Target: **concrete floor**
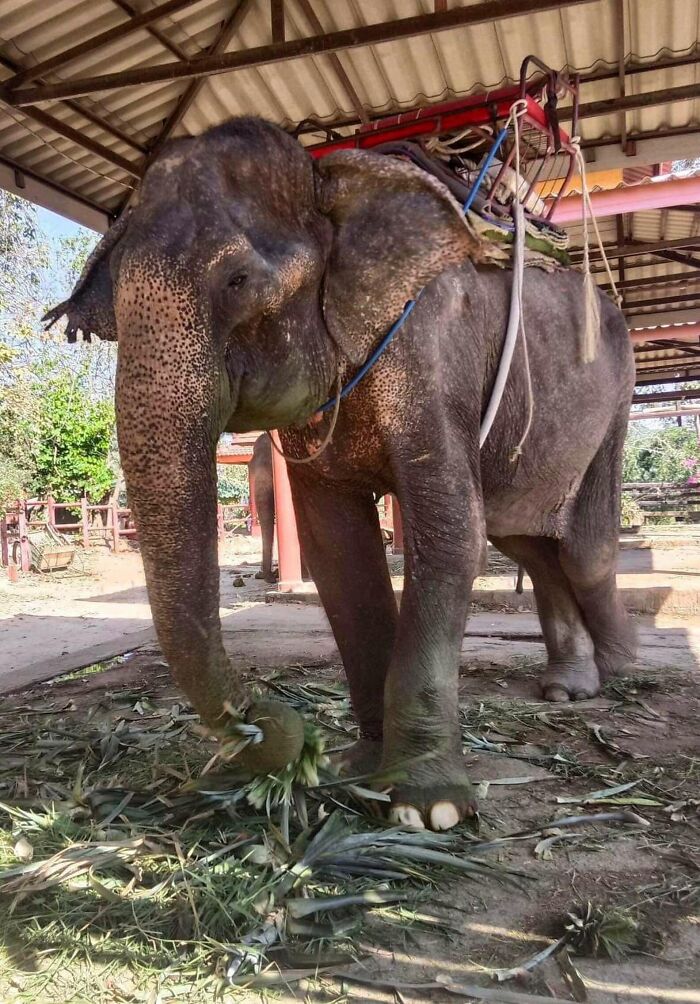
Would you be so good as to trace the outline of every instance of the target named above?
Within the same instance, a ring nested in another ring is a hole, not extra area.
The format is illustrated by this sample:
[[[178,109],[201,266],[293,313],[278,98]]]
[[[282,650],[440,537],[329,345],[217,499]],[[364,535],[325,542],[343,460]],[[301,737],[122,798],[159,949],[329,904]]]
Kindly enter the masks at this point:
[[[85,568],[53,576],[25,576],[15,585],[0,577],[0,621],[3,641],[0,650],[0,693],[147,646],[155,640],[139,554],[91,554]],[[318,602],[311,584],[304,590],[307,606],[278,604],[262,603],[270,588],[254,578],[258,557],[255,542],[238,538],[221,550],[221,614],[226,643],[235,658],[258,662],[335,657],[335,648],[323,612],[308,603]],[[683,547],[622,550],[619,583],[629,608],[655,614],[639,618],[645,665],[661,665],[671,651],[677,665],[696,669],[700,654],[700,547],[687,541]],[[469,620],[464,645],[464,656],[501,662],[516,657],[545,658],[528,579],[522,596],[514,593],[514,575],[500,567],[499,573],[481,577],[475,584],[475,612]],[[232,586],[240,571],[243,575],[244,587]],[[496,555],[495,565],[504,561]]]

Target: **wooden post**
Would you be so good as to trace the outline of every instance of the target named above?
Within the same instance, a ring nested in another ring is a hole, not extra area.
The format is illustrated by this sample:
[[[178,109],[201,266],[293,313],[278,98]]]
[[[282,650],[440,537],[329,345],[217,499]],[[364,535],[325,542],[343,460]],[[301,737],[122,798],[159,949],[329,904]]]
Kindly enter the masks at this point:
[[[402,555],[404,552],[403,526],[400,508],[398,500],[394,494],[391,498],[393,525],[393,536],[392,553],[395,555]]]
[[[18,513],[18,531],[20,543],[21,559],[21,570],[29,573],[31,565],[31,554],[27,534],[27,521],[25,509],[22,504]]]
[[[277,528],[279,577],[278,590],[282,592],[291,592],[300,587],[302,581],[300,548],[289,480],[286,462],[273,447],[272,454],[276,520]],[[281,450],[279,434],[275,430],[272,434],[274,444]]]
[[[88,501],[86,495],[83,495],[80,501],[81,511],[81,518],[82,540],[84,549],[88,549],[90,547],[89,526],[89,518]]]
[[[0,563],[4,566],[9,566],[10,561],[8,539],[8,531],[6,514],[0,520]]]
[[[248,469],[249,479],[249,502],[251,522],[251,535],[255,537],[261,537],[262,533],[257,509],[255,501],[255,480],[249,465]]]
[[[56,509],[55,498],[50,494],[47,498],[47,525],[53,529],[56,529]]]
[[[224,516],[224,512],[223,507],[221,503],[217,503],[217,535],[219,540],[223,539],[225,535]]]
[[[119,501],[116,492],[111,501],[110,506],[112,528],[113,548],[115,554],[119,552],[120,548],[119,523]]]

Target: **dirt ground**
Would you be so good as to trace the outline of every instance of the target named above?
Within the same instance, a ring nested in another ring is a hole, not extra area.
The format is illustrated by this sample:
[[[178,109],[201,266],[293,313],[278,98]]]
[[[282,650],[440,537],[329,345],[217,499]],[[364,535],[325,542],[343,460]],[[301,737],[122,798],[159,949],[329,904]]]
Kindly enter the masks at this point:
[[[642,645],[639,663],[629,681],[613,681],[601,698],[565,707],[540,704],[537,680],[545,656],[536,618],[528,612],[478,612],[473,615],[464,639],[460,689],[467,768],[480,793],[480,836],[484,839],[504,838],[495,858],[523,874],[517,885],[463,878],[439,881],[419,912],[388,923],[370,915],[360,937],[363,960],[319,981],[303,981],[262,994],[251,991],[235,1000],[420,1002],[456,999],[445,989],[413,989],[410,985],[449,981],[496,990],[610,1004],[659,1002],[700,1003],[700,623],[697,619],[638,618]],[[230,553],[222,571],[225,644],[233,660],[252,682],[274,673],[276,683],[337,683],[343,680],[338,656],[322,611],[310,606],[264,604],[265,585],[253,579],[255,554]],[[0,702],[0,725],[17,710],[42,700],[82,715],[119,689],[159,702],[179,700],[154,641],[147,641],[124,658],[100,660],[102,671],[21,689]],[[93,578],[78,576],[32,584],[13,593],[8,606],[6,587],[0,593],[3,617],[25,619],[35,645],[47,645],[51,636],[37,633],[48,608],[55,618],[89,621],[98,602]],[[499,983],[496,971],[517,968],[565,933],[568,913],[583,914],[590,905],[605,912],[621,911],[634,927],[632,949],[621,958],[595,957],[590,939],[575,952],[553,956],[532,969]],[[145,600],[133,555],[109,560],[114,563],[101,601],[110,604],[110,592],[128,594],[129,618],[134,621]],[[617,818],[561,825],[562,818],[617,813]],[[626,790],[592,798],[593,793],[627,784]],[[20,1000],[21,979],[6,1000]],[[245,576],[243,588],[231,585],[241,572]],[[153,1002],[180,998],[151,996]]]

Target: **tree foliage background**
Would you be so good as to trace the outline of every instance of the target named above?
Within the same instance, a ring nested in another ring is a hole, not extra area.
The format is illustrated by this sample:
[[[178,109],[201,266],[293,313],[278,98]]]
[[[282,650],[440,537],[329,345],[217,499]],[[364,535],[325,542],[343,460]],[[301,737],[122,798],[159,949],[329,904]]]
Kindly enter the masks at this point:
[[[73,499],[85,493],[93,502],[102,499],[113,487],[118,466],[114,431],[113,388],[115,361],[114,345],[107,343],[67,345],[60,329],[44,333],[40,318],[48,306],[63,298],[82,270],[86,258],[98,238],[88,230],[80,229],[73,237],[51,238],[40,229],[36,207],[18,197],[0,190],[0,507],[21,496],[44,496],[51,493],[60,500]]]

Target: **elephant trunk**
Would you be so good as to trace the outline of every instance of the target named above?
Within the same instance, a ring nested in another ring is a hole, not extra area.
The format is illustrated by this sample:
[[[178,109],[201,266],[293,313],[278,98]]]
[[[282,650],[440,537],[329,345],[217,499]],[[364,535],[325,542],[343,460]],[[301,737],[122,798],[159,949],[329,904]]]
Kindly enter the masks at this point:
[[[128,354],[120,349],[117,389],[117,418],[120,450],[130,504],[135,515],[149,595],[158,640],[175,678],[204,721],[212,728],[222,727],[225,702],[238,706],[245,703],[244,690],[223,649],[219,616],[219,576],[217,552],[215,438],[206,409],[197,416],[185,414],[187,393],[178,374],[169,369],[162,377],[169,383],[168,396],[176,394],[179,400],[177,409],[162,398],[162,390],[146,390],[140,381],[128,376]]]
[[[204,324],[197,322],[192,297],[179,299],[156,284],[131,281],[128,276],[118,284],[116,302],[119,344],[116,395],[117,427],[124,476],[139,535],[148,591],[157,637],[176,680],[208,726],[221,731],[228,701],[237,708],[245,703],[245,692],[223,649],[219,616],[219,576],[217,552],[215,447],[220,428],[221,396],[220,364]]]
[[[176,294],[171,285],[131,281],[128,268],[118,284],[115,302],[119,345],[116,394],[117,429],[123,470],[139,536],[150,603],[158,639],[176,681],[210,729],[224,735],[229,723],[228,710],[243,711],[250,701],[223,648],[219,612],[219,574],[217,550],[216,442],[235,404],[222,355],[195,307],[197,300],[182,279]],[[262,742],[245,750],[240,762],[252,771],[277,769],[299,756],[304,740],[303,721],[286,706],[265,702],[248,708],[249,719],[262,731]]]

